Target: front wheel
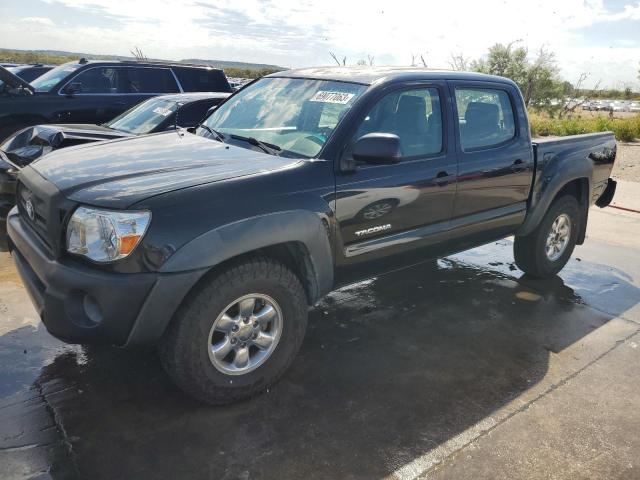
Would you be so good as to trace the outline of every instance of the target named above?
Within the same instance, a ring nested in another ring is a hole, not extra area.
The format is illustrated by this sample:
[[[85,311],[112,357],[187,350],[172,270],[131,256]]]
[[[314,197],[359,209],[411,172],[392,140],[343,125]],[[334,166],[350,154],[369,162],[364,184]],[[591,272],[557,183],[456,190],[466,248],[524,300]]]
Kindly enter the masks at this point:
[[[159,352],[164,368],[180,388],[196,398],[210,404],[222,404],[246,398],[258,393],[275,383],[293,361],[303,340],[307,321],[307,304],[305,292],[296,275],[283,265],[270,259],[256,257],[231,266],[206,281],[180,308],[161,341]]]
[[[555,200],[536,229],[527,236],[515,236],[514,249],[515,264],[524,272],[537,277],[549,277],[558,273],[568,261],[575,247],[579,229],[580,207],[575,197],[571,196],[565,196]]]

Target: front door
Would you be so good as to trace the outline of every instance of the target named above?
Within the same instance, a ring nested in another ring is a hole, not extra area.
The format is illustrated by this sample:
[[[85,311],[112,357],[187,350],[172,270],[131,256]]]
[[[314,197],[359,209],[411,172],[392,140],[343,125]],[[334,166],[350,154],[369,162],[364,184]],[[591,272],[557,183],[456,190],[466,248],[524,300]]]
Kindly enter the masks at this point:
[[[417,263],[434,253],[429,249],[445,238],[449,225],[455,193],[456,165],[455,151],[447,140],[453,138],[452,132],[447,132],[448,114],[445,98],[446,83],[434,83],[407,86],[387,93],[375,101],[349,142],[351,146],[363,135],[371,133],[391,133],[399,136],[403,156],[400,162],[392,165],[371,165],[358,162],[355,171],[337,173],[336,182],[335,212],[339,231],[336,249],[337,279],[340,284],[385,269],[386,263],[394,268],[409,263]],[[344,155],[350,156],[349,147]]]
[[[125,67],[103,66],[105,67],[91,67],[83,71],[67,83],[76,87],[76,92],[71,96],[66,96],[66,115],[60,120],[64,123],[87,124],[99,124],[109,121],[133,105],[133,98],[127,94]]]

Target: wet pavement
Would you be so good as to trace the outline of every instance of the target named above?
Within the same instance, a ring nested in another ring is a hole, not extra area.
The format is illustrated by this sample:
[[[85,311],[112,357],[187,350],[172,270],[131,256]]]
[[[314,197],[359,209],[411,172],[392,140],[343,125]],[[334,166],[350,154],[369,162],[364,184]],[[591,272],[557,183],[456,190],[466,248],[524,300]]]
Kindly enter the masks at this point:
[[[204,478],[213,479],[354,478],[498,478],[496,464],[490,464],[491,453],[527,443],[528,424],[507,434],[501,447],[477,443],[493,441],[544,402],[551,402],[566,389],[575,388],[574,396],[564,397],[564,414],[581,411],[591,391],[604,399],[596,407],[611,419],[601,382],[609,376],[608,390],[629,388],[623,399],[640,398],[640,386],[624,386],[640,365],[640,348],[623,349],[640,343],[640,249],[589,238],[558,278],[546,282],[528,278],[514,267],[509,239],[457,255],[347,287],[330,295],[310,312],[309,328],[299,356],[283,380],[266,393],[251,400],[224,407],[209,407],[195,402],[174,387],[159,366],[154,352],[67,346],[50,337],[35,320],[6,255],[0,254],[0,393],[0,478]],[[631,431],[617,439],[626,450],[625,464],[609,471],[640,478],[640,446],[636,440],[640,414],[630,400],[614,408]],[[535,440],[548,447],[553,437],[562,447],[575,441],[552,429]],[[602,371],[589,386],[577,387],[574,381],[597,367]],[[606,360],[622,355],[615,373],[606,371]],[[592,435],[608,433],[604,426]],[[525,469],[523,478],[535,476]]]

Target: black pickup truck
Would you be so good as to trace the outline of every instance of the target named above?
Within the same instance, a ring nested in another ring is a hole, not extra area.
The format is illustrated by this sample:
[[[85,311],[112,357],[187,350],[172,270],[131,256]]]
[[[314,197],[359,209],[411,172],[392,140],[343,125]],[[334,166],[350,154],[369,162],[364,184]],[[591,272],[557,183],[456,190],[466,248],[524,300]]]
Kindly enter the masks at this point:
[[[159,94],[191,92],[219,92],[230,93],[232,90],[222,70],[206,66],[142,61],[98,61],[81,59],[77,62],[69,62],[52,69],[30,82],[25,81],[4,68],[0,67],[0,133],[0,143],[13,133],[28,126],[53,123],[76,124],[98,124],[108,121],[144,100]]]
[[[575,136],[532,143],[522,96],[513,82],[502,78],[469,73],[374,67],[294,70],[265,77],[241,89],[218,108],[194,134],[165,133],[55,151],[20,172],[16,205],[8,217],[10,246],[17,268],[47,329],[58,338],[77,343],[107,343],[121,346],[158,345],[161,361],[176,383],[191,395],[210,403],[224,403],[256,394],[277,380],[294,360],[305,333],[308,307],[337,286],[513,235],[515,259],[522,271],[542,277],[553,276],[566,264],[576,244],[583,243],[590,205],[606,206],[614,196],[615,182],[609,178],[617,150],[612,133]]]

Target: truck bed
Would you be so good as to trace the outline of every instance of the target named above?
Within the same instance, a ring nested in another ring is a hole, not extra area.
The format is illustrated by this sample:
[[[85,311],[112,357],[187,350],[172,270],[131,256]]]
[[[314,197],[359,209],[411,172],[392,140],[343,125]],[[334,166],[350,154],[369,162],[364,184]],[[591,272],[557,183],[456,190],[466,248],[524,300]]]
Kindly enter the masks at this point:
[[[616,155],[616,142],[613,132],[596,133],[559,137],[535,138],[532,142],[535,154],[536,168],[532,193],[535,194],[544,186],[544,176],[550,176],[558,170],[564,170],[583,169],[586,174],[591,168],[590,179],[590,203],[594,203],[605,190],[612,170]]]

